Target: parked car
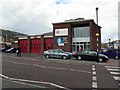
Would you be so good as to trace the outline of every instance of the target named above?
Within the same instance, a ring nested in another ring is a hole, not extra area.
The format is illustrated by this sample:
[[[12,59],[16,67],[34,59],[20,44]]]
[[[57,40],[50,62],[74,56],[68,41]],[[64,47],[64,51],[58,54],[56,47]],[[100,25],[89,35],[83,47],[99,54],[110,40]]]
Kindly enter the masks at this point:
[[[4,51],[2,50],[6,48],[0,48],[0,52]]]
[[[9,53],[16,53],[17,49],[18,48],[11,48],[9,49],[8,49],[4,52]]]
[[[51,50],[44,51],[44,54],[46,58],[52,57],[55,58],[61,58],[66,59],[71,57],[72,55],[72,53],[70,52],[65,52],[64,50],[60,49],[49,49]]]
[[[88,50],[84,50],[76,52],[73,53],[73,57],[74,57],[79,60],[84,60],[97,61],[97,52]],[[109,59],[108,58],[107,56],[102,54],[98,54],[98,58],[99,62],[105,62]]]
[[[0,52],[1,50],[1,52],[5,52],[7,49],[11,49],[9,48],[1,48]]]
[[[116,58],[116,59],[120,58],[120,51],[112,48],[110,48],[106,49],[101,50],[101,52],[100,53],[105,55],[109,57],[110,58]]]

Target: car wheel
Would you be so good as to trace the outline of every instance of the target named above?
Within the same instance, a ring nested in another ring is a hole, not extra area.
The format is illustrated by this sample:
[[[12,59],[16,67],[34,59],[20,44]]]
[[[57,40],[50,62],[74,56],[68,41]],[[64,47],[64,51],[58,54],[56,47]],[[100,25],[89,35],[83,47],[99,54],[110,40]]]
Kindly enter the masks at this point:
[[[49,58],[50,56],[48,54],[44,57]]]
[[[65,56],[61,57],[64,59],[67,59],[67,57]]]
[[[103,58],[99,58],[99,60],[98,58],[99,62],[103,62]]]
[[[77,59],[80,60],[81,60],[81,56],[78,56]]]

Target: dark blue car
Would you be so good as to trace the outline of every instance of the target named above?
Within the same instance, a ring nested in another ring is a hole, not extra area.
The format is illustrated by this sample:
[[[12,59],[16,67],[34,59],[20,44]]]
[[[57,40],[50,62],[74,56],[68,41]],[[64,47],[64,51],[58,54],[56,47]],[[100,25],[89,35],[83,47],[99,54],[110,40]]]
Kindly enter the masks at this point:
[[[117,59],[120,58],[120,51],[119,51],[115,49],[103,49],[100,53],[105,55],[109,57],[109,58],[113,58]]]
[[[11,48],[9,49],[8,49],[4,52],[9,53],[16,53],[17,49],[18,48]]]

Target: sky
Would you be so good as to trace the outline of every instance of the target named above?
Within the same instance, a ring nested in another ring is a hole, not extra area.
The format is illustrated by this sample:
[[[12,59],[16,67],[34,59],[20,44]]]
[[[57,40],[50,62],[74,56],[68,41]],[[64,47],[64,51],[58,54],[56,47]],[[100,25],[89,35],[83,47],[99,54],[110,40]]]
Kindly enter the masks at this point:
[[[53,27],[52,23],[60,22],[64,22],[66,20],[73,19],[77,18],[92,19],[96,22],[96,7],[98,7],[98,25],[102,27],[101,30],[101,38],[102,42],[108,42],[110,38],[111,40],[112,41],[118,39],[118,4],[119,0],[0,0],[0,29],[2,29],[14,31],[26,34],[33,35],[39,35],[44,33],[53,31]]]

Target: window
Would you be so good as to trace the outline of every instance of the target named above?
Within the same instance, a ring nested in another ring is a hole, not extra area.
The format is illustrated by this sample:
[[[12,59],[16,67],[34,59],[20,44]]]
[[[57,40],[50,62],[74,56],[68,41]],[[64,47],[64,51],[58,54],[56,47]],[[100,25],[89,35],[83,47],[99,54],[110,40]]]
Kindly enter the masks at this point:
[[[88,26],[84,27],[74,27],[73,30],[73,37],[90,37],[90,31]]]
[[[97,55],[97,53],[93,51],[89,51],[89,54],[92,55]]]
[[[88,51],[84,51],[83,50],[82,54],[86,55],[90,53]]]
[[[64,51],[60,49],[56,50],[55,51],[55,52],[60,53],[64,53]]]
[[[90,43],[88,42],[73,42],[72,45],[72,51],[76,51],[80,50],[80,49],[82,45],[82,50],[90,50]]]

